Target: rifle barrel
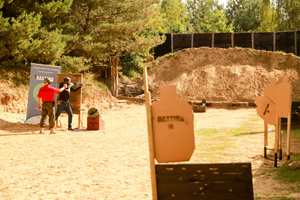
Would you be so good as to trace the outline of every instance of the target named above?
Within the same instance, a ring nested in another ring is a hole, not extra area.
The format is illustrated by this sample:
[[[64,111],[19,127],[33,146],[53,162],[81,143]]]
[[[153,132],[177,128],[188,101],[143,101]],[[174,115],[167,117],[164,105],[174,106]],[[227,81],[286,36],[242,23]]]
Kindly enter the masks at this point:
[[[92,84],[79,83],[72,83],[75,85],[81,85],[92,86]]]

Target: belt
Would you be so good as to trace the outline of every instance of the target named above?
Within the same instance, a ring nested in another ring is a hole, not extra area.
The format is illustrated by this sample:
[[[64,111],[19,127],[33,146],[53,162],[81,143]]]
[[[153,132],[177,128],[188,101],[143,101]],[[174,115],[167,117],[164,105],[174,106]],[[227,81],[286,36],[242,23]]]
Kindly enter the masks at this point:
[[[47,102],[42,102],[45,103],[55,103],[52,101],[45,101]]]
[[[65,104],[69,102],[67,101],[65,102],[61,100],[60,101],[59,99],[60,103],[64,103]]]

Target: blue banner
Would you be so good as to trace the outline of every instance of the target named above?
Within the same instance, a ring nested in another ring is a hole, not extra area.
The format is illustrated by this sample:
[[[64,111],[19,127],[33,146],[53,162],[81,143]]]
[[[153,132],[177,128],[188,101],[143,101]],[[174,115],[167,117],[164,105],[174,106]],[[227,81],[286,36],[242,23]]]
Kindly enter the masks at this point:
[[[37,95],[41,87],[44,86],[44,80],[47,76],[52,82],[51,86],[57,88],[57,73],[61,73],[61,67],[59,66],[55,66],[39,64],[31,63],[30,84],[29,88],[28,103],[27,110],[26,123],[33,124],[39,124],[41,116],[41,110],[38,109],[38,99]],[[48,121],[47,119],[46,122]]]

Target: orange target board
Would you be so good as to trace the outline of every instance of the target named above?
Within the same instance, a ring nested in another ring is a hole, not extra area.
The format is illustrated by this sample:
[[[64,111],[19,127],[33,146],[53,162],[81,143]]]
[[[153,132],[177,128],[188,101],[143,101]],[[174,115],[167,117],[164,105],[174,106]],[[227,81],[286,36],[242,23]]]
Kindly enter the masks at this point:
[[[166,162],[173,162],[186,161],[190,160],[195,148],[194,134],[193,117],[193,113],[192,106],[187,103],[186,101],[177,99],[176,87],[174,84],[170,86],[160,86],[160,93],[161,101],[153,102],[151,110],[152,110],[153,135],[154,139],[154,146],[155,158],[159,163]]]
[[[291,104],[291,100],[292,88],[288,81],[289,76],[285,75],[286,76],[280,77],[279,78],[278,82],[276,78],[271,78],[270,83],[270,84],[265,87],[264,90],[264,96],[260,98],[258,96],[254,101],[257,106],[257,114],[263,119],[264,119],[267,124],[274,125],[276,124],[276,117],[283,117],[287,118],[290,116]]]

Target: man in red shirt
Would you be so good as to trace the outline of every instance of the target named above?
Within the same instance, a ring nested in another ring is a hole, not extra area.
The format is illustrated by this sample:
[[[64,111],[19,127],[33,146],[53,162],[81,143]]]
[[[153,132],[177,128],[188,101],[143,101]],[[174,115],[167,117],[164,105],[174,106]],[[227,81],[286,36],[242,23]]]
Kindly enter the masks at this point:
[[[53,129],[55,125],[54,114],[54,95],[55,93],[59,93],[63,91],[65,89],[66,85],[65,84],[63,88],[57,89],[53,87],[51,87],[51,81],[49,78],[45,78],[44,82],[45,84],[44,86],[40,88],[37,96],[38,98],[38,105],[39,109],[42,109],[42,117],[40,121],[40,128],[41,126],[40,133],[42,134],[44,130],[45,122],[47,114],[49,117],[49,122],[50,134],[55,134],[54,130]],[[41,107],[41,103],[42,101],[42,105]]]

